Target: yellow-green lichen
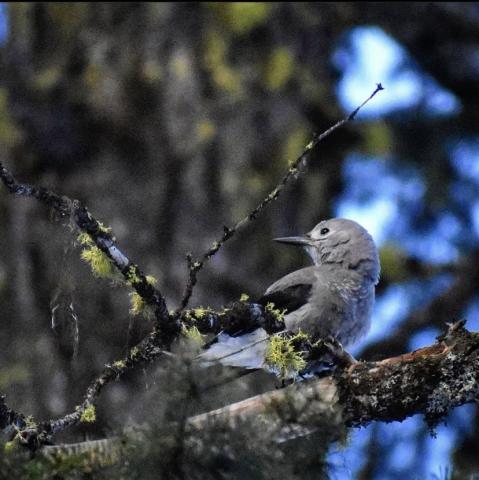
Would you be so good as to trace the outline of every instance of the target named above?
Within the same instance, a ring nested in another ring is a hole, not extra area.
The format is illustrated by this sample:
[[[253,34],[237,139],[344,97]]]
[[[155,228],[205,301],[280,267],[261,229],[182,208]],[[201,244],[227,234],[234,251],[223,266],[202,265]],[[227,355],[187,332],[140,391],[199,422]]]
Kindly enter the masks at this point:
[[[131,265],[126,273],[127,281],[130,285],[132,285],[136,283],[140,283],[141,280],[139,275],[137,273],[137,268],[135,265]]]
[[[141,283],[142,279],[138,272],[139,272],[138,267],[135,265],[131,265],[128,270],[126,274],[127,282],[130,285]],[[154,276],[150,275],[146,275],[145,278],[147,283],[153,286],[157,283],[157,279]]]
[[[106,233],[110,234],[112,232],[112,228],[110,227],[105,226],[103,223],[98,221],[98,228],[100,232]]]
[[[154,276],[150,275],[146,275],[146,278],[145,276],[147,283],[148,283],[153,286],[154,285],[157,283],[157,279]]]
[[[130,351],[130,356],[133,360],[137,358],[140,353],[140,351],[139,347],[135,346]]]
[[[126,363],[125,360],[118,360],[114,362],[113,363],[113,367],[117,369],[124,369],[126,367]]]
[[[92,246],[95,244],[94,243],[91,237],[88,233],[84,232],[82,232],[78,235],[77,239],[78,243],[85,246]]]
[[[39,425],[36,424],[38,423],[34,421],[33,416],[30,415],[26,417],[24,421],[27,428],[35,428]]]
[[[194,316],[198,319],[201,319],[205,317],[209,312],[210,310],[206,308],[200,307],[193,309]]]
[[[248,294],[244,293],[242,293],[240,297],[240,302],[247,302],[249,299],[250,298]]]
[[[134,316],[136,316],[140,314],[145,310],[146,304],[146,303],[142,297],[136,292],[132,292],[128,295],[130,295],[130,314]]]
[[[304,352],[295,350],[295,344],[303,340],[307,340],[308,336],[300,331],[292,337],[288,338],[278,335],[274,335],[270,338],[265,359],[266,363],[272,370],[276,372],[281,379],[292,377],[294,377],[302,370],[306,367],[306,362],[304,358]]]
[[[80,422],[85,423],[92,423],[96,421],[96,411],[95,406],[90,404],[85,409],[82,413],[80,418]]]
[[[182,329],[182,334],[187,338],[192,341],[196,344],[203,345],[204,343],[204,339],[205,335],[201,334],[197,327],[195,326],[189,327],[183,326]]]
[[[132,292],[129,294],[130,298],[130,309],[129,311],[132,316],[137,316],[141,314],[142,315],[147,318],[154,318],[154,313],[151,306],[147,304],[143,298],[136,292]]]
[[[284,313],[286,312],[286,309],[280,310],[282,309],[275,308],[275,304],[271,302],[270,302],[266,304],[265,308],[266,312],[270,313],[272,315],[279,321],[283,321],[284,317]]]
[[[90,265],[92,271],[95,276],[101,278],[106,278],[114,276],[114,268],[110,260],[107,255],[96,246],[92,246],[84,249],[81,253],[81,258]]]

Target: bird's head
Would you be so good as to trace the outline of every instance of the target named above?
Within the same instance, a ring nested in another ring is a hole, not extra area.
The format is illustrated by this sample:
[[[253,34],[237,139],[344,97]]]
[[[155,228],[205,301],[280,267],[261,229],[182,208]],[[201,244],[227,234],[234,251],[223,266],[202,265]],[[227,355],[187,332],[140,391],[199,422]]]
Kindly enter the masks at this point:
[[[369,277],[377,284],[380,269],[378,253],[372,237],[362,226],[352,220],[340,218],[333,218],[319,223],[309,232],[302,236],[276,238],[275,241],[288,244],[302,246],[310,256],[315,264],[338,264],[344,268],[357,270],[362,274]]]

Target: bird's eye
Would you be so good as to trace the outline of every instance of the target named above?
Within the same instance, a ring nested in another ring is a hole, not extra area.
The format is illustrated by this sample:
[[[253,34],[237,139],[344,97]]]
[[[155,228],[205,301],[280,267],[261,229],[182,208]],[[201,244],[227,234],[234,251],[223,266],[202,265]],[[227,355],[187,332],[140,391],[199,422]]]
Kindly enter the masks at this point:
[[[320,232],[321,235],[325,235],[325,234],[329,233],[330,230],[327,228],[322,228]]]

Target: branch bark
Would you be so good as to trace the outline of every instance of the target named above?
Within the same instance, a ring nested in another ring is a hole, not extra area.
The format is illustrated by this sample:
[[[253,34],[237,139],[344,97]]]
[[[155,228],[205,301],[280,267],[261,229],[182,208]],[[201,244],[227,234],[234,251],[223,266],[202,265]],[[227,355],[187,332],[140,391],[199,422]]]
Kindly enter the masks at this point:
[[[430,428],[434,428],[452,409],[466,403],[476,402],[479,397],[479,333],[466,331],[463,320],[449,326],[448,331],[433,345],[402,355],[375,362],[358,362],[345,369],[336,371],[332,376],[298,384],[250,398],[188,419],[186,427],[191,431],[200,433],[210,425],[219,423],[234,428],[238,421],[246,419],[271,419],[275,422],[281,421],[283,428],[301,437],[323,427],[325,415],[338,426],[363,427],[374,421],[399,421],[416,414],[423,414]],[[59,455],[97,452],[101,459],[118,459],[121,443],[117,437],[107,440],[92,441],[69,445],[47,446],[40,451],[40,455],[50,458]],[[276,441],[281,441],[285,438],[281,433]]]

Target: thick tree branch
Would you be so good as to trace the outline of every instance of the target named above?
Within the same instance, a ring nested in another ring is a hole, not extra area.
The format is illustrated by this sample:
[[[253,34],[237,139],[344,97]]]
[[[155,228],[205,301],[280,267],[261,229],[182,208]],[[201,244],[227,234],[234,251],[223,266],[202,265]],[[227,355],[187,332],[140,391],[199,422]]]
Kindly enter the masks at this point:
[[[365,426],[374,421],[399,421],[416,414],[424,414],[429,426],[433,428],[439,422],[454,408],[466,403],[476,402],[479,397],[479,333],[466,331],[463,321],[450,325],[446,333],[433,345],[399,356],[376,362],[360,362],[337,372],[329,377],[293,385],[284,389],[265,393],[222,408],[189,418],[186,427],[191,431],[200,430],[217,423],[234,427],[239,420],[254,418],[256,423],[260,419],[274,418],[274,422],[282,421],[284,427],[301,435],[308,434],[316,430],[326,412],[331,419],[347,427]],[[116,437],[108,441],[102,440],[70,445],[48,446],[42,449],[42,455],[49,457],[61,454],[72,454],[98,452],[111,458],[117,458],[121,443]]]

